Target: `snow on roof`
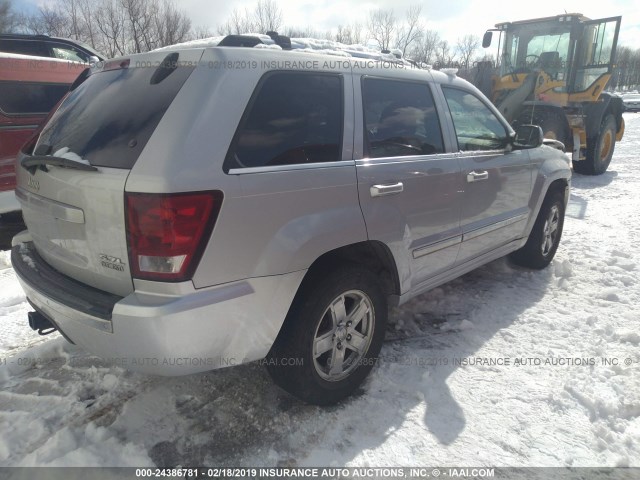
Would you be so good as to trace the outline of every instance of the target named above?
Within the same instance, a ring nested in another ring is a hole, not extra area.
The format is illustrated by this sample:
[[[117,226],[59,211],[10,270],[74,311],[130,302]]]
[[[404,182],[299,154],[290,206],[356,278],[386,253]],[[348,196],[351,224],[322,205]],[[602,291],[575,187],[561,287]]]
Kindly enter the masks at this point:
[[[379,50],[362,44],[348,44],[326,39],[304,38],[290,38],[293,52],[324,54],[345,57],[366,58],[387,61],[399,62],[402,55],[400,50],[395,50],[390,53],[383,53]],[[207,38],[181,43],[160,48],[153,51],[160,51],[190,48],[205,48],[218,46],[225,36],[216,36]],[[281,49],[269,35],[254,33],[246,33],[241,36],[249,36],[258,37],[263,43],[255,46],[254,48],[269,49]]]

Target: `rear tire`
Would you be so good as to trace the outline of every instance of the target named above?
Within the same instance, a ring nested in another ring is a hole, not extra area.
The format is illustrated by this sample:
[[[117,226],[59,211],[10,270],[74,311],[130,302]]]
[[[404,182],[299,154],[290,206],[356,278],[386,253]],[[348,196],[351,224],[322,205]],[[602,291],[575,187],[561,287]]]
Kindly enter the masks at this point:
[[[615,149],[616,133],[617,128],[615,118],[610,114],[605,116],[601,124],[597,139],[587,142],[586,160],[578,161],[573,161],[573,167],[575,172],[586,175],[598,175],[603,174],[607,170],[612,158]]]
[[[267,369],[276,384],[291,394],[308,403],[319,405],[328,405],[336,403],[352,394],[366,377],[376,363],[383,342],[387,318],[387,302],[375,275],[367,269],[354,265],[347,265],[305,281],[294,301],[283,326],[266,360]]]
[[[564,199],[562,193],[558,191],[547,193],[526,244],[521,248],[510,255],[511,260],[518,265],[534,269],[542,269],[548,266],[555,254],[559,245],[562,233],[564,221],[565,209]]]

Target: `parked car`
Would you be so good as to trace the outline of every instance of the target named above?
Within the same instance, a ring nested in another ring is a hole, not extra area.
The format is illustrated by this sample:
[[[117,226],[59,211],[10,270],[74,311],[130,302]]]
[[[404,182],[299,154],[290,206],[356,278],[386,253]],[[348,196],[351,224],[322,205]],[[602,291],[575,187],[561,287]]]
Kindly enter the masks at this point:
[[[95,63],[104,60],[104,56],[89,46],[79,41],[65,38],[51,37],[44,35],[0,34],[0,52],[11,53],[30,56],[54,58],[76,62],[87,63]]]
[[[622,96],[622,100],[626,111],[635,112],[640,111],[640,94],[636,93],[629,93]]]
[[[20,206],[14,195],[14,189],[16,184],[15,167],[15,159],[21,147],[33,134],[52,109],[68,91],[70,86],[87,65],[83,63],[65,61],[51,58],[35,57],[0,52],[0,215],[19,210]]]
[[[402,68],[402,64],[260,48],[214,47],[154,52],[113,60],[98,68],[63,101],[36,141],[24,147],[19,157],[17,194],[28,230],[13,238],[12,263],[34,311],[29,314],[30,326],[42,332],[58,329],[69,341],[129,368],[162,376],[187,374],[263,359],[276,384],[307,402],[330,405],[350,395],[372,370],[382,346],[389,305],[397,305],[508,253],[520,265],[542,269],[552,261],[561,237],[571,175],[568,156],[542,144],[542,130],[536,126],[522,126],[516,133],[478,89],[451,73]]]

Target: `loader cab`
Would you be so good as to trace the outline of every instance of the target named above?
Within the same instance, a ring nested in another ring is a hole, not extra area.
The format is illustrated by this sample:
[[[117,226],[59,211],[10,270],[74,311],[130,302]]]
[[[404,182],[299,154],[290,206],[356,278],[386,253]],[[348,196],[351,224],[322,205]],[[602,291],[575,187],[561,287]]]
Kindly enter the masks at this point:
[[[591,89],[594,84],[605,82],[596,89],[602,91],[614,68],[615,53],[621,17],[613,17],[595,20],[591,20],[579,14],[566,14],[553,17],[497,24],[495,29],[500,32],[500,78],[511,77],[515,83],[522,78],[519,74],[528,74],[535,71],[547,73],[556,93],[570,93],[583,92]],[[483,42],[483,47],[490,44],[491,36],[488,31]]]

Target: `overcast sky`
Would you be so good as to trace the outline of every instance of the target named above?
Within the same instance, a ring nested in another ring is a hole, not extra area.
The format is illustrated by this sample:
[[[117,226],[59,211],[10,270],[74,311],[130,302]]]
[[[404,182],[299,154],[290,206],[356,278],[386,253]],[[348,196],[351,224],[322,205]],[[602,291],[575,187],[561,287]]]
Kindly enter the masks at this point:
[[[283,12],[284,25],[301,27],[310,26],[319,31],[334,29],[340,24],[359,22],[365,25],[368,12],[378,8],[393,9],[397,17],[403,16],[409,6],[416,3],[422,5],[422,14],[429,28],[437,31],[452,44],[460,37],[468,33],[481,36],[486,29],[499,22],[578,12],[592,18],[623,15],[619,44],[640,49],[640,8],[637,0],[609,0],[605,1],[583,0],[536,0],[525,2],[516,0],[506,7],[507,2],[500,0],[349,0],[305,0],[291,1],[277,0]],[[209,26],[215,34],[215,27],[224,22],[235,8],[242,9],[255,5],[256,0],[178,0],[177,4],[189,14],[194,26]],[[21,8],[33,9],[37,5],[55,0],[13,0],[13,4]]]

